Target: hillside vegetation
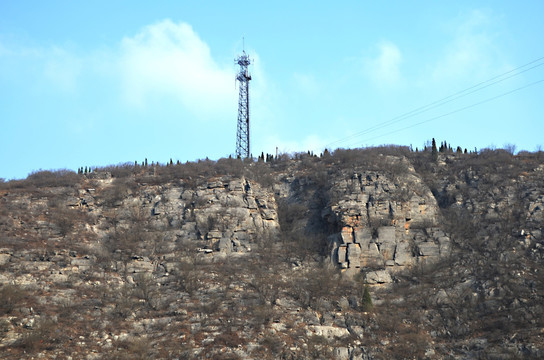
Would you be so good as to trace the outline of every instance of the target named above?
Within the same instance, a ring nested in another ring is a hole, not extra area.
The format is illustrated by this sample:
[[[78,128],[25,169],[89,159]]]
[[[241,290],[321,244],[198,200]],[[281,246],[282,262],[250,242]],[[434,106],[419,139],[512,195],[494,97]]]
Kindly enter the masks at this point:
[[[275,157],[263,154],[258,160],[219,159],[182,164],[125,164],[94,169],[38,171],[24,179],[0,183],[0,358],[152,359],[495,359],[542,358],[544,354],[544,269],[544,153],[485,149],[473,154],[444,145],[419,151],[393,146]]]

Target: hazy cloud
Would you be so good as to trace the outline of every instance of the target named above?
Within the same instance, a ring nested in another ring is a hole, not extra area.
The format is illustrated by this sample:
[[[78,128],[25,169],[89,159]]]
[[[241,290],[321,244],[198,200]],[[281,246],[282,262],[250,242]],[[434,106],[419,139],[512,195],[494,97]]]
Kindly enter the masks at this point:
[[[496,62],[497,57],[497,53],[493,43],[493,35],[487,30],[492,24],[491,17],[479,10],[475,10],[463,16],[451,25],[450,31],[452,35],[452,40],[447,44],[442,57],[435,66],[432,72],[432,78],[436,81],[444,81],[471,78],[475,75],[486,75]]]
[[[365,72],[378,86],[390,86],[398,84],[401,79],[400,65],[402,61],[402,56],[401,52],[397,46],[391,42],[383,41],[378,46],[379,53],[377,57],[365,60],[364,64]]]
[[[76,56],[60,48],[56,47],[49,51],[49,53],[45,56],[44,69],[44,74],[45,78],[52,82],[61,90],[69,92],[76,90],[78,78],[80,74],[82,66],[82,60]]]
[[[64,92],[72,92],[76,89],[79,76],[81,72],[83,60],[75,54],[69,52],[58,46],[48,47],[33,47],[22,44],[12,45],[0,44],[0,60],[5,61],[5,64],[1,70],[6,77],[18,82],[28,81],[23,79],[29,76],[34,84],[44,84],[43,88],[49,90],[60,90]]]
[[[320,87],[317,81],[313,75],[307,74],[298,73],[294,73],[293,77],[295,84],[299,91],[306,95],[311,96],[315,95],[319,90]]]
[[[195,114],[204,117],[211,114],[217,114],[231,108],[235,102],[234,73],[231,66],[222,67],[215,62],[211,55],[208,45],[199,38],[190,25],[183,23],[174,23],[168,19],[156,24],[144,27],[136,36],[123,38],[121,47],[120,70],[122,74],[122,83],[125,99],[130,104],[137,106],[145,106],[148,101],[148,97],[156,95],[171,95],[181,102],[184,106]]]

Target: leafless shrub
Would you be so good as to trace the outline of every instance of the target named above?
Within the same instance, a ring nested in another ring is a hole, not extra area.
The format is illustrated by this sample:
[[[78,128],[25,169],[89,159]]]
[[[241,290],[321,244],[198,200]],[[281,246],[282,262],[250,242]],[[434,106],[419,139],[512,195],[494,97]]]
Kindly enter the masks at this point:
[[[152,275],[148,273],[137,273],[134,280],[136,285],[135,288],[134,293],[137,298],[143,300],[147,306],[148,306],[152,309],[158,309],[160,305],[160,294],[158,290],[157,285]]]
[[[127,163],[129,162],[120,164],[102,167],[98,167],[94,169],[94,173],[106,173],[110,174],[114,178],[127,178],[136,174],[141,170],[141,166],[137,166],[133,163]]]
[[[258,183],[262,186],[266,188],[272,187],[276,182],[276,180],[269,164],[261,162],[257,162],[250,167],[247,172],[248,177],[252,180],[256,181]]]
[[[301,228],[300,221],[304,220],[307,209],[303,204],[294,202],[288,202],[283,199],[276,200],[278,207],[278,219],[281,227],[282,233],[288,233],[292,232]]]
[[[338,149],[334,151],[330,157],[324,158],[324,161],[343,167],[358,166],[356,167],[362,166],[369,170],[385,170],[394,173],[402,173],[406,171],[406,165],[399,159],[396,161],[389,160],[384,163],[384,156],[392,156],[400,158],[407,156],[409,156],[410,152],[409,148],[404,146],[388,145],[383,145],[381,146],[355,149]]]
[[[131,338],[127,340],[122,341],[118,341],[115,343],[116,349],[113,353],[109,354],[108,353],[108,357],[114,360],[127,360],[132,359],[139,360],[143,360],[151,358],[151,348],[151,341],[146,337],[139,337],[137,338]]]
[[[282,289],[284,285],[282,279],[280,275],[276,273],[272,273],[264,270],[258,265],[253,269],[253,275],[247,283],[250,289],[252,289],[258,297],[261,305],[270,304],[277,299],[278,295]]]
[[[333,352],[328,340],[322,336],[314,335],[306,338],[307,348],[307,354],[310,359],[330,359],[334,358]]]
[[[108,234],[103,237],[101,241],[103,253],[100,254],[99,261],[104,266],[108,267],[108,263],[112,263],[116,265],[120,263],[123,269],[117,268],[117,272],[121,270],[126,274],[128,264],[135,255],[143,255],[141,251],[146,239],[145,236],[147,234],[137,227],[132,227],[127,229],[120,229],[111,234]]]
[[[246,344],[246,340],[240,337],[239,333],[235,331],[229,330],[223,332],[216,337],[214,341],[215,345],[220,345],[225,346],[229,348],[236,348],[240,345]]]
[[[410,200],[412,198],[413,194],[413,190],[408,187],[396,187],[391,194],[391,199],[392,201],[401,202],[406,202]]]
[[[217,171],[216,169],[218,175],[228,175],[232,176],[236,178],[243,176],[244,172],[244,165],[242,161],[238,159],[232,158],[224,158],[217,160],[216,165]]]
[[[118,178],[113,181],[112,185],[104,189],[98,196],[101,200],[102,204],[108,207],[112,207],[120,205],[120,202],[126,198],[130,194],[137,190],[137,185],[132,179]]]
[[[503,149],[511,155],[514,155],[517,147],[516,146],[515,144],[510,143],[503,145]]]
[[[446,230],[458,244],[462,243],[469,244],[474,244],[479,227],[475,222],[475,218],[470,213],[464,209],[452,208],[447,209],[442,209],[442,215],[445,220]]]
[[[136,309],[137,304],[136,300],[134,296],[134,290],[129,284],[124,284],[121,288],[109,295],[113,296],[113,299],[115,307],[112,313],[112,315],[121,319],[125,319],[129,317]]]
[[[273,356],[277,356],[277,355],[281,354],[282,351],[284,346],[284,343],[282,339],[276,336],[272,335],[265,335],[259,342],[260,345],[268,350],[267,353]],[[274,357],[272,358],[276,358],[278,357]]]
[[[60,235],[64,238],[72,231],[75,225],[77,220],[78,220],[73,212],[67,209],[60,208],[58,209],[53,209],[51,214],[52,222],[57,225]]]
[[[26,298],[26,293],[20,286],[16,285],[5,284],[0,287],[0,315],[11,314],[17,307],[21,306],[22,301]]]
[[[76,185],[80,181],[80,177],[74,172],[70,170],[62,169],[60,170],[42,170],[31,173],[27,178],[25,182],[25,186],[36,187],[71,187]]]
[[[174,277],[176,286],[191,296],[197,292],[203,285],[201,279],[203,275],[202,271],[198,267],[197,262],[196,255],[191,259],[193,260],[188,259],[181,261],[179,265],[179,269],[173,272],[172,276]]]
[[[436,226],[436,224],[434,220],[430,218],[425,218],[423,219],[418,221],[414,221],[410,224],[410,228],[414,230],[425,230]]]
[[[304,307],[309,307],[318,311],[322,310],[322,304],[331,298],[335,294],[341,283],[340,274],[337,270],[326,264],[322,264],[318,268],[313,270],[311,276],[304,274],[300,274],[292,279],[293,283],[287,288],[287,292]]]
[[[25,352],[34,353],[43,350],[51,350],[62,343],[63,333],[56,322],[46,317],[37,320],[33,326],[29,329],[25,330],[21,338],[16,342],[15,347],[22,348]]]

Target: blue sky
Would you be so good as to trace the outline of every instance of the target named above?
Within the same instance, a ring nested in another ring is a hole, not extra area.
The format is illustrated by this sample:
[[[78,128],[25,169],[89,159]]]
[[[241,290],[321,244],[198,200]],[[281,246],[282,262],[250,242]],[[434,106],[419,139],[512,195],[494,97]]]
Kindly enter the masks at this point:
[[[252,154],[290,152],[391,144],[421,146],[432,138],[470,149],[513,144],[519,149],[533,151],[544,144],[544,81],[544,32],[543,1],[341,1],[337,2],[289,1],[233,3],[221,1],[102,1],[83,2],[51,1],[4,1],[0,3],[0,121],[3,141],[0,150],[0,179],[23,178],[36,169],[76,169],[81,166],[99,166],[138,161],[192,161],[204,158],[217,159],[235,153],[237,106],[234,57],[241,53],[245,36],[245,49],[254,61],[250,68],[253,78],[250,84],[251,142]],[[440,105],[409,117],[395,118],[453,95]],[[482,82],[481,86],[462,92]]]

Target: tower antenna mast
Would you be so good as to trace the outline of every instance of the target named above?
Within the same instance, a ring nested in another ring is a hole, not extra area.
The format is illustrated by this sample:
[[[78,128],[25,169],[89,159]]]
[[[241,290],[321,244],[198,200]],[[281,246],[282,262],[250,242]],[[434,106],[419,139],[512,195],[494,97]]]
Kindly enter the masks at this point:
[[[249,82],[251,78],[248,68],[251,62],[248,55],[245,53],[245,49],[243,49],[243,54],[234,60],[240,67],[239,71],[235,79],[239,82],[238,118],[237,125],[236,158],[246,158],[250,157],[250,124],[249,101]]]

